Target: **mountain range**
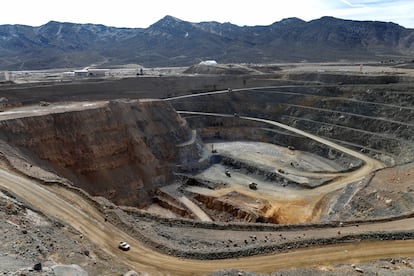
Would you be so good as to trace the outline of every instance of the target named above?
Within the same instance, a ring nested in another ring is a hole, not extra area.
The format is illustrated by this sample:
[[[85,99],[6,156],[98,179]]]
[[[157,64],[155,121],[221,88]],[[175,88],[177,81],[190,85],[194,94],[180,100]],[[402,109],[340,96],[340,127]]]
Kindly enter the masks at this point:
[[[215,60],[220,63],[267,63],[282,62],[358,60],[386,60],[398,58],[410,58],[414,53],[414,29],[408,29],[394,23],[374,21],[357,21],[340,19],[332,17],[325,17],[307,22],[297,18],[287,18],[267,26],[239,26],[229,23],[208,22],[192,23],[171,16],[167,16],[147,28],[117,28],[94,24],[85,24],[65,23],[53,21],[38,27],[19,25],[0,25],[0,70],[18,70],[64,68],[77,68],[93,64],[105,67],[123,64],[139,64],[147,67],[166,66],[186,66],[196,64],[203,60]]]

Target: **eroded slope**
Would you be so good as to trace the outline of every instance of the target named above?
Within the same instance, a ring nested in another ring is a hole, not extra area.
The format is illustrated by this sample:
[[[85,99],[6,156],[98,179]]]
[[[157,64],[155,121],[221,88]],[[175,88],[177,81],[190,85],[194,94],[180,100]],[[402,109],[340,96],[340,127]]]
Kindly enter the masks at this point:
[[[32,164],[42,167],[70,180],[77,186],[83,189],[92,195],[104,196],[117,204],[139,206],[143,206],[152,199],[149,195],[158,187],[172,180],[172,171],[176,164],[185,165],[197,161],[202,150],[199,139],[194,139],[194,134],[186,124],[169,104],[163,101],[151,100],[149,101],[113,101],[96,107],[79,110],[65,110],[54,113],[53,109],[60,110],[54,106],[47,107],[48,114],[37,116],[30,116],[37,113],[32,113],[20,118],[6,120],[2,121],[1,134],[2,140],[17,149],[18,153]],[[183,164],[178,160],[177,156],[186,156]],[[192,142],[180,147],[175,146],[190,140]]]

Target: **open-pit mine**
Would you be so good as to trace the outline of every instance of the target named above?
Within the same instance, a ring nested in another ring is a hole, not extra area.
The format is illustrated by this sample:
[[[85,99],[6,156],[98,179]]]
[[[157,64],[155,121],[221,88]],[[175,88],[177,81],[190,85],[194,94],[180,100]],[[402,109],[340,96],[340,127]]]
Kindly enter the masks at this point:
[[[370,273],[399,271],[403,275],[414,274],[414,76],[412,70],[366,64],[362,73],[360,65],[290,65],[246,67],[242,74],[219,74],[176,71],[172,74],[135,76],[118,79],[72,79],[0,84],[2,110],[0,114],[0,202],[1,230],[0,271],[13,276],[39,269],[50,275],[60,269],[87,272],[91,275],[117,275],[131,271],[147,275],[243,275],[244,271],[255,273],[287,272],[301,274],[308,272],[335,274]],[[119,250],[119,242],[128,242],[131,250]]]

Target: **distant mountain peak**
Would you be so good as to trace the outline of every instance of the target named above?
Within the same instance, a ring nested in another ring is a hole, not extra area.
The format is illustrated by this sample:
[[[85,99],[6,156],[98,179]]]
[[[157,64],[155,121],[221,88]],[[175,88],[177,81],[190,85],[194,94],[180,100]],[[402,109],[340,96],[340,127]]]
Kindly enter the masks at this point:
[[[319,20],[326,21],[332,20],[336,21],[338,20],[342,20],[344,19],[340,19],[332,16],[321,16],[323,17],[319,18]],[[318,20],[317,18],[316,20]]]
[[[60,25],[61,23],[62,22],[52,20],[50,21],[43,25],[43,26],[48,25]]]
[[[150,26],[146,31],[152,36],[165,35],[169,37],[177,37],[188,36],[188,32],[193,30],[195,24],[185,21],[169,15],[168,15],[163,18]]]
[[[163,19],[160,20],[169,21],[181,22],[184,21],[176,17],[170,15],[166,15]]]
[[[307,23],[303,20],[295,17],[289,17],[291,18],[287,18],[283,19],[280,21],[275,22],[271,25],[269,26],[276,28],[296,27]]]
[[[283,19],[277,23],[285,24],[287,24],[285,25],[290,24],[305,23],[307,22],[303,20],[296,17],[289,17],[291,18],[287,18]]]
[[[150,28],[154,26],[164,26],[162,27],[169,26],[175,26],[179,24],[185,23],[189,23],[173,16],[169,15],[167,15],[155,23],[150,26]]]

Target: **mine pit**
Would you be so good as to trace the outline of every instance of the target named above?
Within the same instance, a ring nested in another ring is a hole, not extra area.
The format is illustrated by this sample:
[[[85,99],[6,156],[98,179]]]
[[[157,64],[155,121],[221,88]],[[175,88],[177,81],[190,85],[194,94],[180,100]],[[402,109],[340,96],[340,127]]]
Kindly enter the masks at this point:
[[[9,155],[28,161],[32,171],[42,168],[51,173],[69,180],[71,184],[95,196],[105,197],[117,205],[135,207],[155,215],[201,221],[288,224],[318,222],[327,212],[327,202],[325,196],[356,180],[355,172],[365,170],[369,172],[384,167],[381,162],[360,153],[364,147],[360,150],[336,147],[336,139],[321,140],[279,125],[278,121],[256,119],[259,115],[240,110],[236,112],[216,113],[218,105],[206,105],[207,109],[197,113],[176,112],[175,108],[184,108],[189,104],[197,106],[198,97],[169,100],[120,100],[43,105],[13,109],[2,113],[3,128],[2,137],[11,146]],[[230,95],[232,99],[253,94],[261,95],[266,100],[269,94],[278,95],[278,88],[273,91],[249,90]],[[228,93],[202,96],[217,104],[228,103]],[[296,114],[298,105],[289,104],[286,109]],[[321,131],[333,131],[332,127],[321,126]],[[283,114],[280,118],[289,120],[294,117]],[[306,104],[316,104],[312,98]],[[341,123],[346,115],[340,115]],[[287,96],[281,91],[282,99]],[[307,102],[301,99],[301,105]]]
[[[240,76],[221,76],[139,77],[130,79],[44,85],[18,85],[12,90],[3,89],[9,100],[0,116],[0,174],[2,218],[0,229],[4,229],[5,261],[27,252],[36,252],[32,240],[40,240],[43,259],[55,257],[66,263],[85,263],[97,276],[117,262],[122,272],[127,268],[159,274],[189,275],[219,269],[249,266],[256,269],[258,263],[271,264],[271,272],[279,269],[276,258],[287,256],[283,263],[296,265],[290,254],[309,250],[298,255],[303,260],[325,248],[337,248],[334,254],[319,255],[319,261],[334,256],[352,261],[359,258],[344,252],[358,253],[368,249],[370,256],[412,257],[413,219],[414,103],[411,77],[350,74],[321,72],[309,74],[280,72],[280,75]],[[128,252],[121,251],[118,246],[122,240],[131,246]],[[173,274],[183,267],[186,272]],[[12,232],[17,239],[9,239]]]
[[[358,86],[298,85],[235,89],[180,96],[159,100],[154,99],[66,102],[31,105],[9,109],[1,113],[2,127],[1,137],[7,152],[6,157],[11,164],[33,177],[43,176],[45,182],[65,180],[69,185],[79,188],[94,197],[104,197],[119,206],[133,207],[157,216],[208,222],[229,222],[277,224],[314,223],[329,219],[336,194],[347,185],[354,183],[378,169],[413,160],[412,123],[406,119],[412,117],[412,108],[402,107],[398,99],[399,85],[390,92],[380,85],[368,88],[364,83]],[[375,100],[371,93],[378,95]]]

